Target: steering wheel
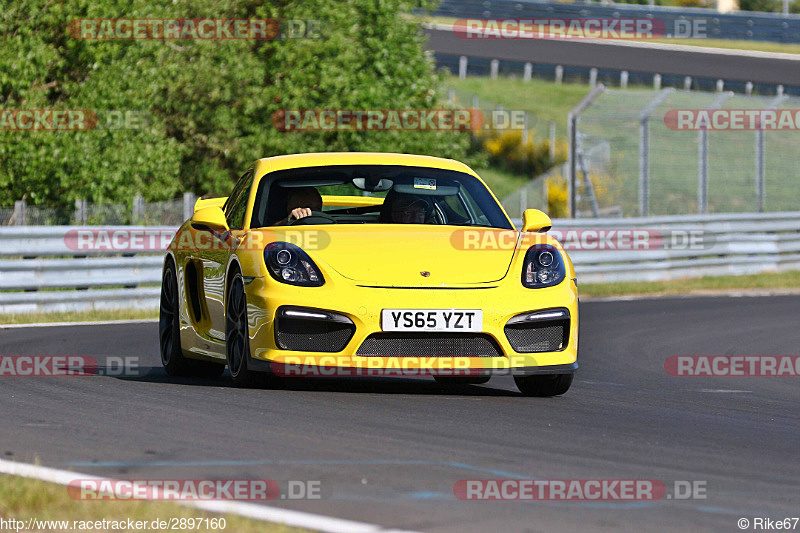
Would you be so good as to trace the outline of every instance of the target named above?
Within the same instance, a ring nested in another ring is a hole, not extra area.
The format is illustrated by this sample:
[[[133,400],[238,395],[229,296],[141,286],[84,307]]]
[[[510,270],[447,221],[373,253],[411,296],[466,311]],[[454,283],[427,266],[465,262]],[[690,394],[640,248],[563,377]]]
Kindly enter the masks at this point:
[[[292,220],[288,225],[292,226],[297,225],[306,225],[329,224],[336,224],[337,222],[335,219],[324,213],[319,211],[311,211],[312,214],[309,216],[297,219]]]

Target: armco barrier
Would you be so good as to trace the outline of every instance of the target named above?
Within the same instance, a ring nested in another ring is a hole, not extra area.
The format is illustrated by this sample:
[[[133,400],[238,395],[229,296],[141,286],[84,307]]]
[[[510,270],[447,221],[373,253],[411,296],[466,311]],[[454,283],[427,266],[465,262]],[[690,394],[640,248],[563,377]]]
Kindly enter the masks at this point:
[[[785,213],[701,215],[637,218],[593,219],[554,219],[553,231],[558,232],[575,264],[579,282],[653,281],[716,275],[752,274],[771,271],[800,270],[800,212]],[[0,313],[15,313],[130,308],[157,309],[163,253],[121,253],[76,251],[64,241],[69,231],[88,227],[53,226],[0,228]],[[668,241],[678,239],[669,246],[653,246],[642,249],[598,245],[612,231],[645,230]],[[700,244],[686,246],[685,236],[698,236]],[[127,231],[147,229],[142,227],[124,227]],[[586,236],[594,237],[584,243]]]
[[[662,20],[668,28],[673,29],[677,21],[683,24],[701,22],[707,37],[714,39],[738,39],[793,43],[800,42],[800,15],[786,15],[762,12],[742,12],[720,13],[712,9],[676,7],[642,6],[631,4],[569,3],[520,0],[443,0],[433,14],[441,17],[486,19],[495,18],[530,19],[563,18],[649,18]],[[680,44],[680,39],[676,39],[676,44]]]

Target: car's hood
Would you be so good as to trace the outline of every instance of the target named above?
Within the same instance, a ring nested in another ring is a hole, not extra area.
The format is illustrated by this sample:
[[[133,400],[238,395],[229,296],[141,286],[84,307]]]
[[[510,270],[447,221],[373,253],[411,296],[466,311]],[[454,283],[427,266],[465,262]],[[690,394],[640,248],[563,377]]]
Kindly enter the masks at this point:
[[[486,228],[461,228],[450,226],[410,225],[388,225],[344,225],[307,227],[300,232],[319,232],[316,247],[307,239],[306,250],[314,260],[323,262],[346,278],[371,285],[425,287],[491,283],[505,277],[512,259],[518,235],[517,231]],[[280,238],[280,231],[275,231],[276,237]]]

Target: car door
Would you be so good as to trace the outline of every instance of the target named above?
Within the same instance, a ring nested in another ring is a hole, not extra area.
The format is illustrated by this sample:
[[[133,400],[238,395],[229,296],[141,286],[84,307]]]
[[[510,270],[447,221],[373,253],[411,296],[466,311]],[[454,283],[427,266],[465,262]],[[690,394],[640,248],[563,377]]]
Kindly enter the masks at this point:
[[[203,274],[206,302],[211,322],[208,335],[224,342],[225,336],[225,275],[230,255],[233,251],[235,235],[231,231],[224,234],[212,234],[213,244],[203,254]],[[223,207],[229,228],[234,232],[243,228],[244,217],[253,181],[254,172],[251,168],[240,179]]]

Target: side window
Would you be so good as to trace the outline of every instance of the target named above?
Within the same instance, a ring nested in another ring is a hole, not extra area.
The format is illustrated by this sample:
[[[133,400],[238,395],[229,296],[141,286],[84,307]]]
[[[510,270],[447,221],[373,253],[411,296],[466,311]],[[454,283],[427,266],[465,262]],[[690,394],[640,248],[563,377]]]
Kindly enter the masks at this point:
[[[225,204],[225,214],[228,224],[231,229],[242,229],[249,196],[254,174],[252,168],[242,176]]]
[[[445,201],[449,208],[456,214],[461,217],[465,219],[469,219],[469,215],[466,210],[464,205],[461,200],[460,195],[450,195],[445,197]]]

